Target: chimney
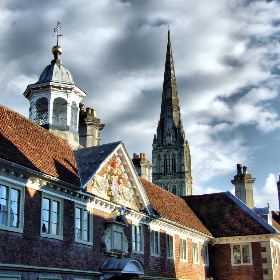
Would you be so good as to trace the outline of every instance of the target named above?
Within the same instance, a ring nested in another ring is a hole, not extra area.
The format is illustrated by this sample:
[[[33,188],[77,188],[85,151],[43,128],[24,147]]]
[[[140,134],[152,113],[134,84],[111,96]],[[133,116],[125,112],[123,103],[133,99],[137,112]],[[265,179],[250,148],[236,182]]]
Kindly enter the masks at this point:
[[[99,121],[101,120],[96,117],[96,110],[88,107],[87,107],[85,111],[85,105],[81,103],[80,102],[79,108],[80,106],[79,121],[79,137],[80,145],[85,146],[83,147],[99,146],[101,141],[100,134],[101,130],[106,126]]]
[[[231,180],[231,184],[235,185],[235,196],[238,198],[250,208],[254,208],[253,189],[253,183],[254,183],[256,179],[251,177],[251,174],[248,174],[246,166],[243,166],[243,173],[242,170],[242,166],[241,164],[237,164],[237,175],[235,175],[233,180]]]
[[[153,166],[154,165],[150,164],[150,161],[146,159],[146,154],[144,153],[140,153],[140,156],[134,152],[132,161],[137,172],[138,176],[139,176],[149,181],[151,180],[151,170]]]

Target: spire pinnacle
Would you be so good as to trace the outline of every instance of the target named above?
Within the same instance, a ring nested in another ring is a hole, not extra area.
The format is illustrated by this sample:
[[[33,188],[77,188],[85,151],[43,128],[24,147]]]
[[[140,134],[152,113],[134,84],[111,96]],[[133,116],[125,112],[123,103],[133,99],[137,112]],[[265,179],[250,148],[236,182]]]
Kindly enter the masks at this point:
[[[170,29],[168,24],[168,44],[172,43],[171,42],[170,37]]]
[[[164,86],[175,86],[176,88],[176,80],[174,66],[173,57],[172,53],[171,42],[170,30],[168,27],[168,39],[167,48],[165,65],[164,82]]]

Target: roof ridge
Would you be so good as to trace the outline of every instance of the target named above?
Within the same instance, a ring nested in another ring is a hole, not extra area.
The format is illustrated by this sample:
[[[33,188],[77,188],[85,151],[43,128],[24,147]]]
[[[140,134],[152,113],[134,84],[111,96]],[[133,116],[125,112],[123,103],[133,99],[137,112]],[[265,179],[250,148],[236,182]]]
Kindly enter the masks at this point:
[[[228,191],[223,193],[226,195],[231,199],[247,213],[258,222],[268,230],[273,233],[279,232],[274,227],[270,225],[255,212],[255,211],[250,208],[243,202],[230,192]]]

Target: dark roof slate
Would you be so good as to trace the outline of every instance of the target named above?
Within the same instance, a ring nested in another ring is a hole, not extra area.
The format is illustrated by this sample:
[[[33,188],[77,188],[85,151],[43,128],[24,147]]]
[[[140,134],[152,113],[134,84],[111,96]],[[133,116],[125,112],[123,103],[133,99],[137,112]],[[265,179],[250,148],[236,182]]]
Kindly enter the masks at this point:
[[[51,176],[79,187],[79,182],[78,171],[73,151],[66,141],[60,137],[46,130],[19,114],[9,109],[4,106],[0,105],[0,158],[4,159],[22,166]]]
[[[252,235],[274,233],[277,231],[267,223],[246,205],[236,198],[235,196],[228,192],[218,193],[200,195],[195,195],[183,197],[183,198],[202,222],[209,230],[213,235],[215,237],[237,236]]]
[[[170,220],[183,226],[185,226],[200,232],[211,236],[211,234],[207,228],[203,224],[183,199],[150,182],[140,177],[139,177],[142,184],[145,190],[152,207],[157,214],[161,217]]]
[[[279,232],[280,230],[280,213],[277,211],[271,211],[272,217],[272,226],[275,227]]]
[[[79,176],[80,176],[81,186],[85,186],[88,182],[95,174],[101,165],[106,159],[116,148],[116,147],[122,143],[122,141],[117,141],[119,142],[115,142],[98,146],[91,147],[78,150],[74,152],[78,168]]]

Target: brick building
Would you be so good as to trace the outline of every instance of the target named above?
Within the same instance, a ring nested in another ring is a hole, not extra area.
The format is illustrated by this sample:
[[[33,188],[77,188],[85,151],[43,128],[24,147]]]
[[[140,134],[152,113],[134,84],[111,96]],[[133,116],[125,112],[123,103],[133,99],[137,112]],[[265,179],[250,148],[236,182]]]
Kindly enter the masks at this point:
[[[122,142],[113,143],[75,150],[62,138],[1,105],[0,110],[1,121],[0,130],[0,171],[0,206],[0,279],[113,279],[136,276],[155,278],[159,277],[193,279],[204,279],[208,266],[207,243],[213,236],[197,217],[184,200],[153,184],[138,177]],[[201,255],[203,250],[205,258]]]
[[[217,280],[232,279],[251,280],[268,279],[280,279],[279,261],[279,213],[273,213],[272,218],[269,212],[247,206],[242,197],[238,198],[229,193],[224,193],[179,197],[148,181],[150,165],[145,156],[135,157],[136,170],[122,141],[100,145],[100,132],[104,126],[96,116],[95,110],[88,108],[84,111],[84,105],[79,103],[86,94],[76,86],[70,73],[62,64],[59,57],[63,50],[58,46],[53,47],[54,59],[44,70],[38,82],[27,87],[24,96],[30,100],[30,120],[3,106],[0,107],[0,279],[19,280],[43,280],[144,279],[188,279],[196,280],[213,279]],[[246,193],[248,184],[252,182],[251,177],[239,172],[234,182],[238,182],[239,193]],[[141,173],[144,178],[138,176],[137,171]]]

